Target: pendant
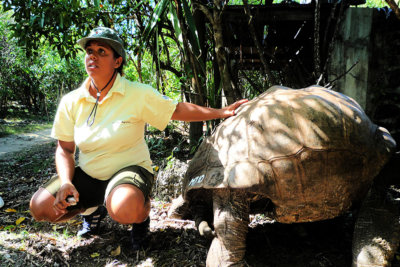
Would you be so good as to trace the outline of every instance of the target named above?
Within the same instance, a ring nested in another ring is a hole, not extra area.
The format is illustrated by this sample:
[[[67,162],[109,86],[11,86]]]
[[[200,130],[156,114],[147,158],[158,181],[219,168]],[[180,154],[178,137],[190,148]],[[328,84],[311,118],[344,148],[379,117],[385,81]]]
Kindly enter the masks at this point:
[[[100,97],[101,93],[99,92],[97,92],[97,97]]]

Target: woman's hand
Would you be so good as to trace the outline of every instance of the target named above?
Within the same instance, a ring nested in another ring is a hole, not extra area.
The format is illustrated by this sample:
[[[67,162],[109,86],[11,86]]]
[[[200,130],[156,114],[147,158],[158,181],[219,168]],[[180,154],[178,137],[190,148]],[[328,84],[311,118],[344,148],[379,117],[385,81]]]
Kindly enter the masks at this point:
[[[72,196],[75,198],[76,202],[79,202],[79,194],[78,192],[72,183],[66,183],[61,186],[61,187],[57,193],[56,198],[53,204],[53,207],[57,214],[63,214],[67,213],[66,207],[70,206],[72,205],[66,201],[68,200],[66,200],[68,196]]]
[[[238,101],[237,101],[226,107],[222,108],[224,116],[221,118],[225,118],[236,115],[235,111],[238,107],[247,102],[248,102],[248,99],[243,99]]]

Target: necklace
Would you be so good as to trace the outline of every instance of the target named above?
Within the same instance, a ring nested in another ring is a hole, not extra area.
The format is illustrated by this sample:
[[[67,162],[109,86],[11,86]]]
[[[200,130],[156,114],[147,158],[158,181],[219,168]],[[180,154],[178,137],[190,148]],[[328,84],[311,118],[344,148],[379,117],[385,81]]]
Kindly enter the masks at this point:
[[[116,70],[114,70],[114,72],[112,76],[106,85],[100,90],[99,91],[95,84],[93,80],[94,79],[91,79],[91,83],[96,90],[97,91],[96,98],[96,102],[87,120],[87,124],[90,128],[93,124],[96,116],[98,105],[99,99],[101,95],[101,93],[110,83],[114,77],[116,72]],[[93,118],[91,120],[91,118],[93,114]]]

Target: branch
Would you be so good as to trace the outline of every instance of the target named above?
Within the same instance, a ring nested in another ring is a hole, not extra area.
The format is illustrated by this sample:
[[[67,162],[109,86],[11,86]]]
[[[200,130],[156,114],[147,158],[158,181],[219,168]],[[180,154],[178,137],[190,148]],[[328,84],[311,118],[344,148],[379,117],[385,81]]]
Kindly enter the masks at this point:
[[[167,57],[167,61],[168,65],[171,65],[170,55],[167,44],[166,43],[165,39],[163,34],[161,34],[161,39],[163,44],[163,48]]]
[[[188,94],[200,96],[201,95],[197,93],[192,91],[182,90],[183,93]]]
[[[167,70],[175,74],[178,78],[182,77],[182,72],[181,72],[174,68],[170,65],[163,63],[165,62],[160,61],[160,68],[164,70]]]
[[[193,7],[201,11],[202,11],[207,18],[211,24],[214,24],[214,20],[212,15],[210,11],[207,7],[208,6],[203,5],[199,3],[195,2],[193,5],[195,6]]]
[[[338,76],[338,77],[333,80],[329,82],[328,82],[327,86],[338,80],[350,72],[359,62],[360,61],[356,61],[349,69],[342,74]]]
[[[141,55],[139,52],[138,56],[138,60],[137,62],[139,63],[136,63],[131,54],[128,53],[128,56],[130,60],[130,62],[132,62],[139,76],[139,80],[142,84],[143,80],[142,74],[141,61]]]
[[[257,91],[260,95],[262,92],[263,91],[258,88],[259,86],[257,84],[253,82],[251,78],[246,75],[245,71],[241,70],[241,72],[244,77],[249,83],[255,91]]]
[[[327,53],[325,58],[326,58],[321,70],[320,76],[317,82],[317,85],[319,85],[323,77],[326,73],[327,68],[331,59],[331,56],[333,52],[334,48],[336,44],[337,34],[338,36],[340,26],[344,15],[345,6],[343,2],[345,1],[341,1],[340,4],[339,14],[338,15],[333,33],[330,41],[328,47]],[[332,11],[330,21],[333,17],[335,12],[336,12],[337,4],[339,3],[336,3],[333,8]],[[327,45],[327,34],[325,34],[324,41],[324,46]],[[328,26],[327,28],[326,32],[327,30],[328,32]]]
[[[400,20],[400,9],[398,5],[394,0],[385,0],[389,6],[394,12],[397,18]]]
[[[244,6],[244,11],[248,18],[248,21],[250,33],[257,49],[264,69],[264,72],[268,75],[269,79],[272,84],[275,84],[275,82],[267,62],[264,55],[264,50],[261,46],[260,42],[259,42],[257,37],[255,28],[252,20],[253,18],[248,4],[248,0],[243,0]]]

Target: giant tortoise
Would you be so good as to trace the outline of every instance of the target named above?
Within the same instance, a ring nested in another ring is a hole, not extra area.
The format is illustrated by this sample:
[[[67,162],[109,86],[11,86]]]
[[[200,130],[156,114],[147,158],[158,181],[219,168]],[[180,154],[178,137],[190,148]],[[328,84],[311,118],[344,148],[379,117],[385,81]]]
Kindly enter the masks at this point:
[[[376,176],[394,152],[396,143],[387,130],[372,123],[359,105],[353,99],[340,93],[318,86],[313,86],[296,90],[280,86],[274,86],[258,97],[241,106],[238,110],[237,115],[226,120],[218,126],[213,134],[204,140],[190,163],[183,182],[183,197],[174,202],[169,213],[171,217],[195,220],[200,234],[215,234],[207,256],[207,266],[240,266],[245,265],[246,238],[250,213],[272,211],[275,221],[283,223],[311,222],[333,218],[342,214],[364,199]],[[354,265],[360,266],[385,265],[392,255],[398,241],[391,239],[391,233],[387,234],[390,238],[383,239],[379,232],[395,231],[398,226],[398,219],[395,213],[386,210],[379,204],[373,208],[365,207],[368,211],[358,228],[357,242],[353,245]],[[385,217],[383,225],[374,225],[373,218],[381,218]],[[380,214],[373,216],[369,214],[371,210]],[[373,242],[380,243],[375,246]]]

